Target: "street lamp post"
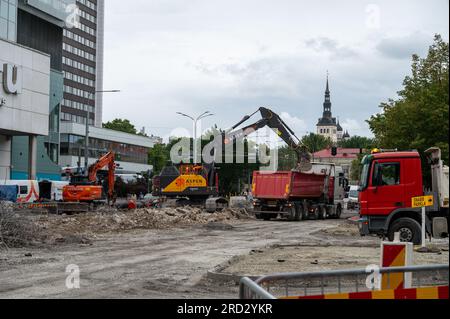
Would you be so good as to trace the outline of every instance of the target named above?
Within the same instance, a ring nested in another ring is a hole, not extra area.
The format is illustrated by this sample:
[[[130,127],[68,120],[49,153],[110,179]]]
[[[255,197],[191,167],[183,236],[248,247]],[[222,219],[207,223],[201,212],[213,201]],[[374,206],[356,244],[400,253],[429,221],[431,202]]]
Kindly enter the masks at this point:
[[[88,105],[87,112],[86,120],[85,133],[85,173],[86,177],[88,175],[88,171],[89,145],[89,130],[90,110]],[[92,93],[92,97],[94,98],[96,93],[117,93],[121,91],[119,90],[103,90],[99,91],[95,91],[95,93]],[[92,99],[92,100],[96,100],[94,99]]]
[[[207,111],[203,113],[196,118],[181,112],[178,112],[176,113],[180,115],[189,118],[193,121],[194,128],[193,130],[194,136],[193,141],[194,139],[194,146],[193,144],[194,149],[193,160],[193,164],[197,164],[197,155],[198,157],[197,150],[198,145],[197,142],[197,125],[198,121],[207,117],[213,116],[215,114],[213,114],[208,111]]]

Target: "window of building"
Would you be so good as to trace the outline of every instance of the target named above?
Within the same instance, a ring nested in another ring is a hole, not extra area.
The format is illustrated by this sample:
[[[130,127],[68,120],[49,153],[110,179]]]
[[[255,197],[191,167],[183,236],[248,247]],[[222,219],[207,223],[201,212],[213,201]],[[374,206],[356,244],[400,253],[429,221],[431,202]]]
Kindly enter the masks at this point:
[[[98,158],[105,154],[111,150],[115,152],[116,156],[116,160],[127,162],[143,164],[148,164],[148,149],[145,147],[103,140],[95,138],[89,138],[89,156],[93,158]],[[77,156],[81,153],[84,157],[84,137],[80,136],[63,134],[61,137],[61,155],[72,156]]]
[[[17,39],[17,0],[0,0],[0,37],[15,42]]]

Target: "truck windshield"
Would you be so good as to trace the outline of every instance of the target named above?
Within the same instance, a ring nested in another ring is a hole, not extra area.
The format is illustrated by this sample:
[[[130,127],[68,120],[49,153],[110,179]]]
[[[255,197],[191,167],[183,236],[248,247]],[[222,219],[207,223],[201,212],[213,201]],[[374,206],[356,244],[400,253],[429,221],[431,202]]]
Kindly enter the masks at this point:
[[[363,190],[367,188],[368,187],[370,170],[372,159],[373,157],[369,155],[370,156],[365,156],[363,160],[362,161],[363,168],[362,169],[360,180],[360,189]]]

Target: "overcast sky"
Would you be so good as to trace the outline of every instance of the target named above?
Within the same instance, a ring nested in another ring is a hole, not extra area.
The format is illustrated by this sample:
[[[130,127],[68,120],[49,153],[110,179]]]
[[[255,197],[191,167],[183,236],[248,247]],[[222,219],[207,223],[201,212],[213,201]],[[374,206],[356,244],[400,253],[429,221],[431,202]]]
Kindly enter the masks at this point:
[[[322,116],[326,74],[329,69],[334,117],[339,117],[344,128],[349,130],[352,135],[371,135],[365,120],[378,111],[380,103],[395,96],[401,86],[403,78],[410,72],[411,54],[425,55],[435,33],[439,33],[448,41],[449,20],[448,15],[449,0],[387,0],[383,1],[341,0],[152,0],[106,0],[105,68],[104,89],[122,89],[119,94],[105,94],[103,122],[116,118],[128,118],[139,128],[145,126],[147,133],[167,137],[179,126],[191,130],[192,126],[188,119],[175,115],[177,111],[198,115],[207,110],[216,115],[203,121],[203,129],[216,124],[222,128],[229,127],[261,106],[269,107],[280,114],[299,136],[315,131],[318,118]]]

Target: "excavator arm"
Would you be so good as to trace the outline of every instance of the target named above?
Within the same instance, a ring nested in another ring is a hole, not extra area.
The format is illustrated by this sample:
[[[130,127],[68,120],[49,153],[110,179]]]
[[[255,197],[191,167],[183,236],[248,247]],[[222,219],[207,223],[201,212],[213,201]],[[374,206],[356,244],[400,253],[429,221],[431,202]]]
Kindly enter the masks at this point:
[[[106,166],[108,167],[108,198],[111,199],[114,197],[115,172],[115,161],[114,163],[115,156],[114,152],[109,152],[98,160],[94,164],[89,167],[89,173],[88,177],[90,182],[95,183],[97,182],[97,172],[102,169]]]
[[[311,170],[311,155],[306,146],[302,145],[300,139],[296,136],[294,131],[283,121],[279,115],[267,108],[261,107],[257,111],[250,115],[245,116],[242,120],[225,133],[225,144],[247,137],[250,134],[266,126],[270,128],[292,149],[296,152],[297,158],[297,169],[301,171],[307,171]],[[249,125],[237,130],[235,129],[259,112],[261,113],[262,119],[253,124]]]

